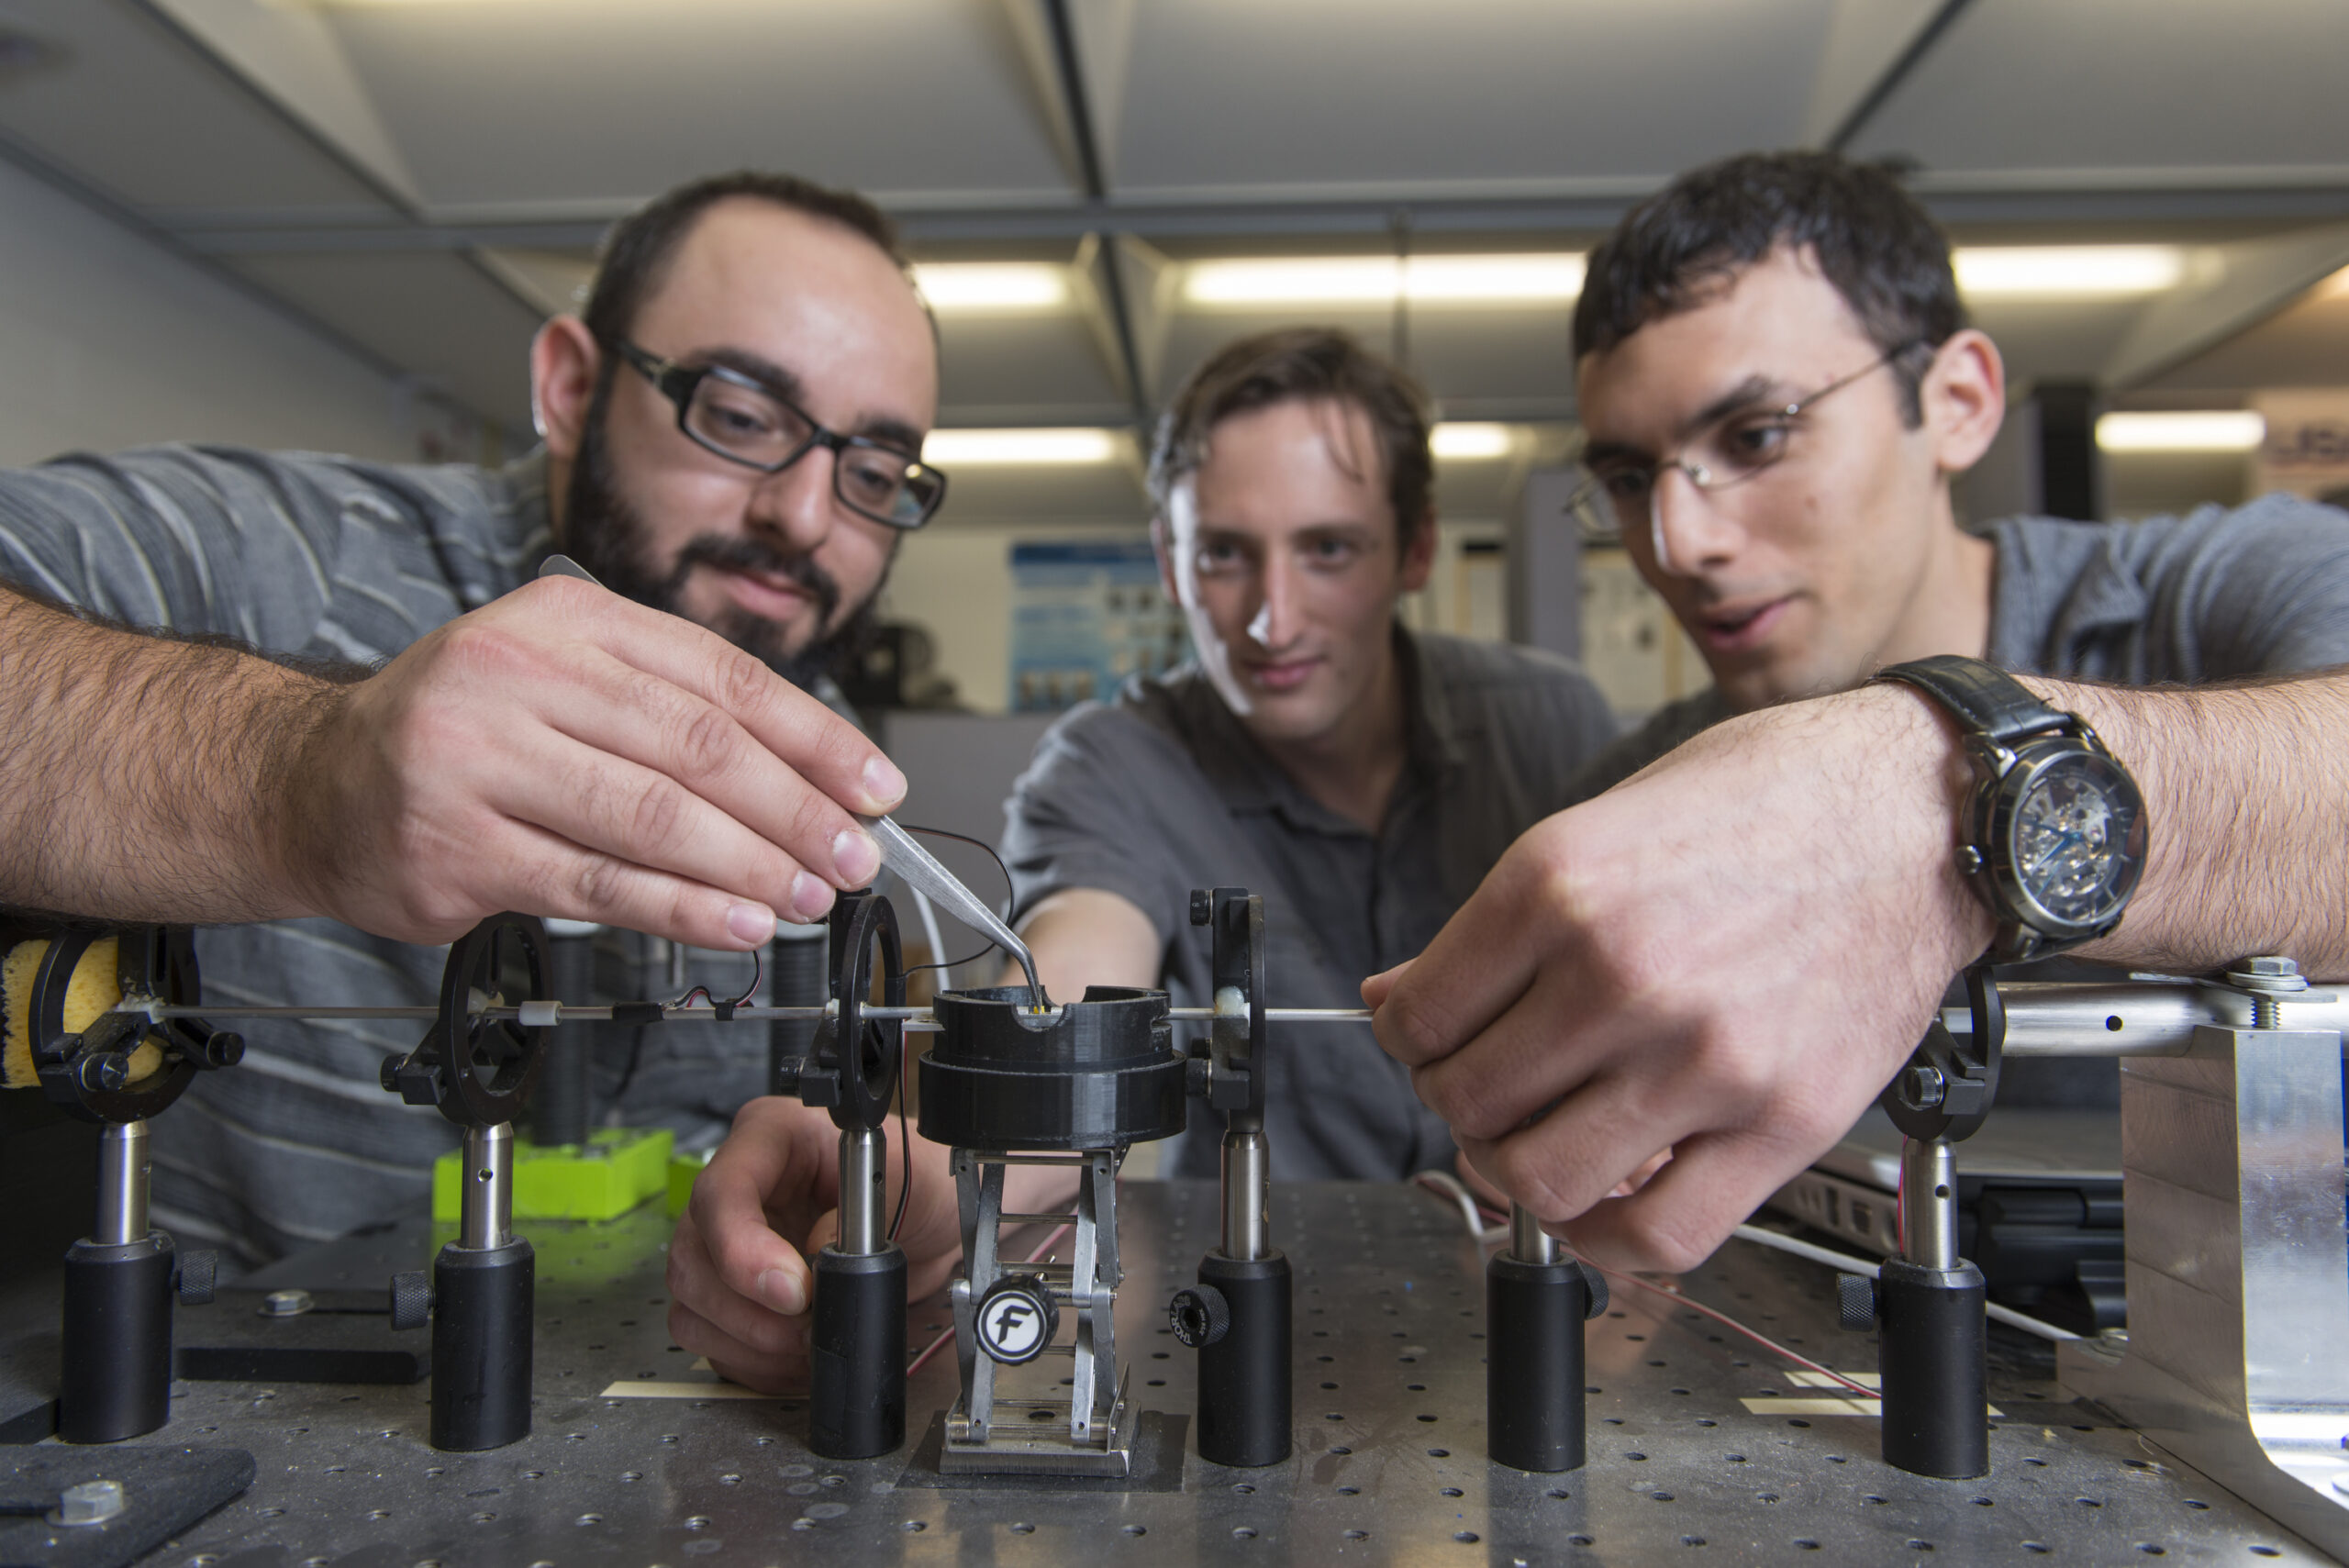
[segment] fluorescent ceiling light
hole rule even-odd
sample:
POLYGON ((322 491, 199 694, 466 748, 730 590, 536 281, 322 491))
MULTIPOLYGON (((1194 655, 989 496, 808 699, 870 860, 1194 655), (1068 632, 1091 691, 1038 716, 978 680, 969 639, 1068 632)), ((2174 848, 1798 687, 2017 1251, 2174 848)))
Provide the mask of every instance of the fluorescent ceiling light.
POLYGON ((2067 297, 2157 293, 2174 286, 2185 276, 2185 259, 2176 249, 2160 246, 1960 247, 1953 254, 1959 292, 1970 297, 2015 296, 2067 297))
POLYGON ((1563 301, 1577 296, 1583 283, 1584 257, 1578 253, 1416 256, 1404 261, 1392 257, 1275 258, 1198 261, 1186 268, 1185 294, 1192 303, 1207 305, 1390 305, 1399 295, 1416 303, 1484 303, 1563 301))
POLYGON ((1063 305, 1070 295, 1065 268, 1052 263, 1015 262, 1011 263, 918 263, 913 269, 918 288, 933 308, 942 314, 1046 309, 1063 305))
POLYGON ((1434 428, 1430 444, 1434 456, 1442 460, 1488 460, 1508 456, 1514 447, 1514 433, 1508 425, 1495 423, 1443 422, 1434 428))
POLYGON ((2257 449, 2266 437, 2264 417, 2254 411, 2110 412, 2099 417, 2096 429, 2097 445, 2106 451, 2247 452, 2257 449))
POLYGON ((990 429, 966 428, 932 430, 924 444, 923 460, 951 473, 957 466, 1017 464, 1047 465, 1098 464, 1115 461, 1119 455, 1119 431, 1097 428, 990 429))

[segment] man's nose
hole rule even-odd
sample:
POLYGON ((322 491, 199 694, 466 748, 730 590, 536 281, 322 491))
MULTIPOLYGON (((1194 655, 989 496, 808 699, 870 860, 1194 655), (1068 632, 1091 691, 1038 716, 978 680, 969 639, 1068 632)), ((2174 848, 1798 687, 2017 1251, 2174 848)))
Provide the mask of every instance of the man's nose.
POLYGON ((1266 561, 1260 578, 1260 597, 1256 611, 1247 627, 1248 637, 1261 647, 1270 650, 1284 648, 1295 639, 1301 627, 1300 585, 1297 568, 1276 550, 1266 561))
POLYGON ((838 520, 832 473, 837 454, 818 446, 785 471, 767 476, 754 487, 747 514, 754 524, 779 534, 796 553, 810 554, 824 543, 838 520))
POLYGON ((1650 488, 1650 545, 1657 572, 1689 576, 1723 563, 1735 552, 1742 532, 1723 512, 1715 495, 1699 487, 1694 476, 1677 463, 1659 468, 1650 488))

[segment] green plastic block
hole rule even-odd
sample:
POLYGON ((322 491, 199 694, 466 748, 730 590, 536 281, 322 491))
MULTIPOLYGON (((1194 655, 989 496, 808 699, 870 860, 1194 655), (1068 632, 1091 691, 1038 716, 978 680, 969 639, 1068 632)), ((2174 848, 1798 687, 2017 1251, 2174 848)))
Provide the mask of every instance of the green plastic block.
MULTIPOLYGON (((592 1133, 586 1144, 541 1147, 518 1140, 515 1150, 513 1216, 516 1220, 540 1219, 606 1220, 626 1214, 664 1189, 674 1138, 669 1129, 604 1129, 592 1133)), ((432 1213, 436 1221, 451 1222, 459 1218, 463 1176, 461 1151, 451 1151, 435 1162, 432 1213)))
POLYGON ((695 1180, 708 1162, 714 1150, 704 1150, 693 1153, 673 1157, 668 1163, 666 1210, 671 1218, 681 1216, 689 1202, 695 1180))

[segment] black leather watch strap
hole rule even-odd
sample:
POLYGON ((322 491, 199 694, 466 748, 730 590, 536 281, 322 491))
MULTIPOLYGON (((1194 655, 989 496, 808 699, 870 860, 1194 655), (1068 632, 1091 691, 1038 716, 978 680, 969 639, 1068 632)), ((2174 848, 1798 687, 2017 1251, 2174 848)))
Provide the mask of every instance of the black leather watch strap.
POLYGON ((1874 680, 1905 683, 1920 688, 1942 703, 1971 730, 2009 745, 2031 736, 2061 731, 2075 723, 2073 716, 2047 706, 2009 674, 1982 661, 1953 655, 1940 655, 1891 666, 1881 671, 1874 680))

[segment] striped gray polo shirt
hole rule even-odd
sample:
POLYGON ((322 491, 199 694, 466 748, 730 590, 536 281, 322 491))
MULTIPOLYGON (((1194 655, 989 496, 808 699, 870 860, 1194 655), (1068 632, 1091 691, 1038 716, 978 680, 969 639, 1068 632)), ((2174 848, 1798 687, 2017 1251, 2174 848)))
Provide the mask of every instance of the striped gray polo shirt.
MULTIPOLYGON (((385 465, 330 456, 173 445, 103 457, 72 455, 32 469, 0 473, 0 576, 128 623, 176 634, 229 634, 268 652, 373 662, 394 656, 427 632, 528 581, 551 548, 541 454, 501 469, 385 465)), ((293 1025, 261 1021, 239 1027, 249 1049, 238 1070, 204 1075, 152 1128, 157 1223, 252 1263, 421 1207, 433 1159, 454 1143, 457 1130, 430 1107, 408 1107, 377 1086, 383 1057, 415 1046, 418 1026, 362 1021, 293 1025)), ((389 941, 325 919, 203 929, 196 939, 206 999, 223 1004, 430 1005, 436 998, 445 950, 389 941)), ((765 1032, 750 1023, 641 1030, 603 1026, 593 1044, 596 1104, 607 1105, 635 1057, 621 1119, 633 1126, 670 1125, 687 1147, 715 1142, 740 1103, 763 1090, 765 1032)), ((668 944, 633 933, 608 932, 598 941, 597 991, 621 1000, 674 995, 668 944)), ((738 995, 751 978, 749 955, 687 952, 687 982, 738 995)))

